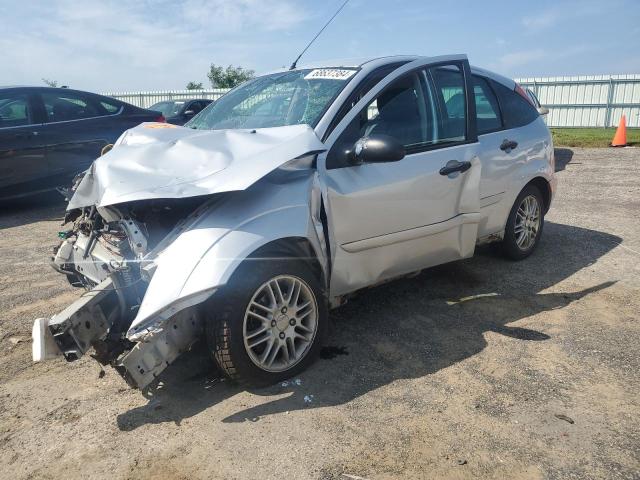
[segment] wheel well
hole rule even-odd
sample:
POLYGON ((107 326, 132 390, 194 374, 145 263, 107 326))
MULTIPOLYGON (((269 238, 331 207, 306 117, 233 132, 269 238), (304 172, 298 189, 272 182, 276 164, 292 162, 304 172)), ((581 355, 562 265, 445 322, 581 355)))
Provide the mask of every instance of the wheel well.
POLYGON ((526 185, 533 185, 537 187, 541 193, 543 197, 544 207, 544 213, 546 214, 550 207, 551 199, 551 188, 548 181, 542 177, 536 177, 526 185))
POLYGON ((312 268, 313 272, 322 285, 326 287, 324 272, 316 253, 315 250, 309 240, 303 237, 289 237, 272 241, 263 245, 253 252, 248 258, 270 257, 279 256, 287 258, 296 258, 307 262, 312 268))

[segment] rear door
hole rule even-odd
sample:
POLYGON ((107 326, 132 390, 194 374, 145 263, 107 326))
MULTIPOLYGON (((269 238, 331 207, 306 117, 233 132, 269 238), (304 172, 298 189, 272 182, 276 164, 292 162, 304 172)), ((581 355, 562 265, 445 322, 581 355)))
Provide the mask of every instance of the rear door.
POLYGON ((42 120, 35 106, 34 95, 23 90, 0 90, 0 190, 0 197, 5 197, 18 195, 44 189, 48 186, 46 181, 49 174, 45 158, 45 151, 42 138, 42 120))
POLYGON ((358 102, 328 137, 326 144, 330 148, 325 158, 319 157, 318 167, 325 182, 325 199, 333 260, 331 294, 339 295, 382 280, 430 266, 470 256, 473 252, 476 240, 479 204, 480 163, 476 155, 475 104, 468 101, 470 76, 469 66, 464 55, 415 61, 400 68, 384 79, 358 102), (353 166, 345 162, 343 152, 351 148, 360 137, 374 134, 391 135, 405 146, 407 154, 401 161, 353 166), (447 174, 442 168, 460 166, 459 170, 447 174))
POLYGON ((514 200, 514 187, 522 186, 523 173, 529 161, 544 153, 544 146, 541 140, 546 137, 540 134, 540 128, 545 128, 536 122, 539 118, 539 114, 533 105, 519 93, 499 82, 479 75, 473 75, 477 113, 478 136, 480 144, 479 156, 482 163, 483 174, 480 186, 480 203, 483 220, 479 228, 479 236, 484 237, 499 233, 504 229, 506 218, 514 200))

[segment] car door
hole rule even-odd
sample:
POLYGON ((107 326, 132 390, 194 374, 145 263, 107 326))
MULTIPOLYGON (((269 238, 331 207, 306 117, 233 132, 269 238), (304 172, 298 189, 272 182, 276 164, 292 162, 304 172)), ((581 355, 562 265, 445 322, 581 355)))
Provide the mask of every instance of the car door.
POLYGON ((81 92, 63 89, 48 89, 41 92, 40 97, 46 113, 46 121, 43 129, 46 146, 46 156, 52 178, 61 186, 66 186, 76 174, 88 168, 93 161, 99 156, 102 148, 107 144, 113 142, 111 131, 110 119, 113 115, 92 96, 81 92))
POLYGON ((479 218, 479 200, 480 162, 477 156, 477 138, 475 130, 475 104, 468 101, 470 76, 469 66, 465 55, 418 60, 399 68, 367 93, 350 111, 327 138, 328 153, 318 158, 318 167, 324 186, 324 197, 332 258, 331 295, 340 295, 386 279, 438 264, 470 256, 474 252, 479 218), (345 159, 344 151, 351 149, 360 137, 375 134, 391 135, 404 145, 407 155, 397 162, 351 165, 345 159), (449 92, 440 81, 445 72, 451 80, 456 78, 461 91, 449 92), (454 104, 463 106, 461 110, 455 110, 455 116, 449 114, 454 104))
POLYGON ((48 186, 46 180, 49 174, 45 158, 45 150, 42 140, 42 119, 35 107, 34 96, 30 93, 18 90, 1 90, 0 98, 0 197, 16 196, 44 189, 48 186))

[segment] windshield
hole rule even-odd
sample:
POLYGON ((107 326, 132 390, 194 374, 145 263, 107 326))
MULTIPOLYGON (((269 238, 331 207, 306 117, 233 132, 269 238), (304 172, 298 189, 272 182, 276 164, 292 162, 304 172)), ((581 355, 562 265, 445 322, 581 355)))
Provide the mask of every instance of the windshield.
POLYGON ((155 104, 148 108, 151 110, 160 111, 164 117, 169 117, 173 116, 178 115, 185 102, 183 101, 163 101, 155 104))
POLYGON ((248 129, 274 127, 301 124, 308 124, 314 128, 324 112, 357 71, 353 69, 306 69, 262 76, 248 82, 231 91, 209 106, 184 126, 199 129, 248 129))

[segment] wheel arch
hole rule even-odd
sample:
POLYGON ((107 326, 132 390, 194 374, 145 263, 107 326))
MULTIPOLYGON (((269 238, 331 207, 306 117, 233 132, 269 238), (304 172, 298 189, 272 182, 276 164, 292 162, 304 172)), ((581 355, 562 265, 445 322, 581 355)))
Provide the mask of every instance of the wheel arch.
POLYGON ((316 249, 307 237, 297 236, 292 236, 288 237, 284 237, 269 241, 260 246, 247 256, 247 258, 255 258, 281 256, 288 258, 293 258, 303 260, 309 264, 321 285, 326 289, 326 276, 316 249))
POLYGON ((551 186, 548 180, 543 177, 539 176, 529 181, 520 191, 524 190, 527 186, 534 185, 541 193, 543 198, 544 206, 544 215, 548 212, 551 204, 552 194, 551 186))

